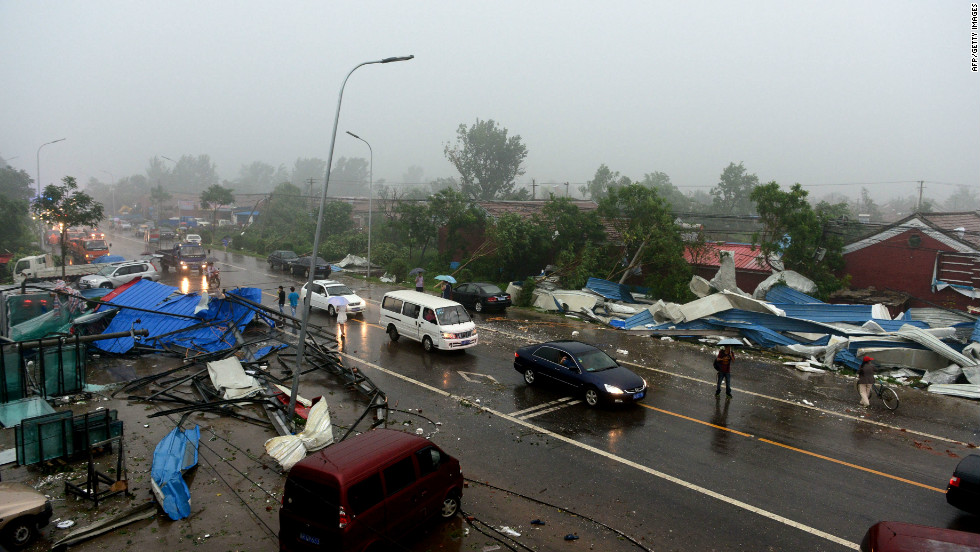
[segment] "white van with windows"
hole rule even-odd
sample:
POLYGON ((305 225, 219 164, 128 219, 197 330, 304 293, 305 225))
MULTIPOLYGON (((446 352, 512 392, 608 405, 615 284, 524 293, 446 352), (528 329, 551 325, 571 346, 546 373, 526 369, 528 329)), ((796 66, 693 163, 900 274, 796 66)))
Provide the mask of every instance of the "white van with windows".
POLYGON ((452 350, 469 348, 478 344, 476 326, 463 306, 454 301, 411 290, 402 290, 385 293, 381 307, 380 325, 385 328, 391 340, 396 341, 402 336, 421 342, 427 352, 435 349, 452 350))

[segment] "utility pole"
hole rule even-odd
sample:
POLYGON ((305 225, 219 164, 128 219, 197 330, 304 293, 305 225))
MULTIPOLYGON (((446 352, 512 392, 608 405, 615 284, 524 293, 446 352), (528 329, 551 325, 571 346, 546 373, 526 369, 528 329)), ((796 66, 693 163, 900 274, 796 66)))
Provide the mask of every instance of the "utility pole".
POLYGON ((923 187, 924 181, 920 180, 919 183, 919 194, 918 203, 917 207, 916 212, 921 212, 922 205, 922 201, 923 187))
POLYGON ((569 182, 567 182, 565 183, 566 191, 566 197, 569 197, 569 182))
POLYGON ((311 177, 306 181, 308 185, 308 191, 307 195, 311 210, 314 206, 313 199, 313 185, 318 179, 311 177))
POLYGON ((535 179, 532 179, 532 200, 535 200, 536 198, 536 183, 535 179))

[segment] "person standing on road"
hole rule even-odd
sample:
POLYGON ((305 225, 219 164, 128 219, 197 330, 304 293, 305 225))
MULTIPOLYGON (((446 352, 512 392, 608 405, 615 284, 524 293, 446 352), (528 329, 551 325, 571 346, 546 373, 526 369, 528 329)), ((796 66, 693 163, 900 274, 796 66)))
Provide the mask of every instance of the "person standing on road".
POLYGON ((717 369, 717 375, 716 396, 720 395, 722 380, 725 384, 726 394, 727 398, 732 398, 730 383, 730 374, 731 366, 734 356, 732 350, 731 345, 726 345, 718 354, 715 361, 715 365, 717 369))
POLYGON ((280 313, 284 315, 284 308, 286 300, 286 294, 284 290, 284 287, 280 285, 278 288, 278 305, 280 313))
POLYGON ((288 296, 291 312, 291 314, 295 319, 296 315, 296 311, 298 304, 299 298, 299 294, 295 290, 295 286, 290 286, 290 292, 288 296))
POLYGON ((346 336, 345 331, 345 326, 347 318, 347 308, 346 304, 342 304, 337 306, 336 310, 337 314, 337 321, 339 328, 341 339, 345 339, 346 336))
POLYGON ((416 291, 419 292, 424 292, 424 280, 423 276, 421 272, 419 272, 416 277, 415 283, 416 291))
POLYGON ((865 356, 858 372, 857 388, 860 396, 860 405, 866 408, 870 408, 870 402, 869 400, 872 386, 874 382, 874 367, 872 363, 874 359, 869 356, 865 356))
POLYGON ((442 289, 441 294, 442 298, 451 299, 452 297, 452 288, 450 283, 443 280, 441 288, 442 289))

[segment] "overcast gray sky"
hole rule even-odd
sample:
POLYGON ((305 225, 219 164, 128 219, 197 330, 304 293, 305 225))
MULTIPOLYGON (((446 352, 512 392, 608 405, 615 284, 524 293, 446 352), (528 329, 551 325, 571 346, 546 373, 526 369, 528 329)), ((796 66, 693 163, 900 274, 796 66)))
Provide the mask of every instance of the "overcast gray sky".
POLYGON ((359 62, 414 53, 410 62, 361 67, 347 84, 334 157, 368 157, 366 146, 343 133, 349 129, 374 147, 374 177, 397 183, 410 165, 422 166, 426 179, 457 175, 442 153, 459 125, 490 118, 522 137, 528 149, 524 181, 585 183, 601 163, 634 179, 662 170, 685 192, 713 186, 728 162, 741 162, 763 182, 802 183, 815 195, 855 192, 864 183, 877 197, 912 194, 923 179, 929 196, 945 197, 959 184, 980 187, 980 76, 971 70, 971 10, 969 1, 864 1, 776 2, 578 1, 350 1, 0 1, 0 58, 2 62, 0 156, 35 177, 37 148, 48 140, 68 139, 40 150, 42 184, 71 175, 82 181, 143 173, 150 157, 210 154, 222 179, 235 180, 242 165, 258 161, 291 169, 296 157, 327 157, 339 88, 346 73, 359 62))

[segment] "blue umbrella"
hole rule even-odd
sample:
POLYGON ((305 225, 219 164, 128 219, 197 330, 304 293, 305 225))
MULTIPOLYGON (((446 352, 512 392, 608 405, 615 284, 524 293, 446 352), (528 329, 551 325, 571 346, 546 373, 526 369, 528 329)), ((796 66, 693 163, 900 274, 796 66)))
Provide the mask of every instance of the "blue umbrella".
POLYGON ((440 280, 445 281, 451 284, 455 284, 457 280, 453 277, 449 275, 439 275, 434 278, 436 280, 440 280))

